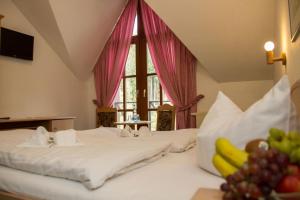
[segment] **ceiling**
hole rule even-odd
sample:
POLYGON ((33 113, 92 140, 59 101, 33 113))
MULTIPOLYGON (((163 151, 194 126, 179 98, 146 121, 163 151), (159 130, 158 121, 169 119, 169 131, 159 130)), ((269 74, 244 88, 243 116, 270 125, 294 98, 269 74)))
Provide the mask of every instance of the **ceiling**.
POLYGON ((91 74, 93 67, 111 32, 126 3, 125 0, 56 0, 12 0, 18 8, 30 22, 40 33, 68 67, 69 67, 76 77, 82 80, 86 80, 91 74))
MULTIPOLYGON (((217 81, 222 82, 261 80, 273 79, 273 68, 266 65, 263 45, 266 40, 273 40, 274 34, 275 0, 226 0, 221 1, 201 0, 145 0, 174 32, 179 38, 195 56, 198 60, 217 81)), ((85 80, 90 76, 94 65, 127 1, 127 0, 38 0, 12 0, 24 15, 43 36, 64 62, 79 79, 85 80)))

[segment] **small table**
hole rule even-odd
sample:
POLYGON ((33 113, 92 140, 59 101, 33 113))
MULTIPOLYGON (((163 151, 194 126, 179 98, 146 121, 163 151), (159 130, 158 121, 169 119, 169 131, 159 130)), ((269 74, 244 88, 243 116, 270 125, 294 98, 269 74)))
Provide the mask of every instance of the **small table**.
POLYGON ((0 130, 18 129, 23 128, 31 129, 35 129, 39 126, 43 126, 49 131, 56 131, 75 128, 74 127, 74 121, 75 117, 29 117, 25 118, 5 118, 0 119, 0 130))
POLYGON ((140 120, 138 121, 127 121, 119 122, 115 122, 115 125, 127 125, 131 126, 129 125, 134 125, 135 129, 136 130, 137 130, 137 126, 140 125, 145 125, 149 126, 151 122, 152 121, 144 121, 140 120))
POLYGON ((199 188, 195 194, 194 195, 192 199, 193 200, 222 200, 223 192, 219 190, 215 189, 203 188, 199 188))

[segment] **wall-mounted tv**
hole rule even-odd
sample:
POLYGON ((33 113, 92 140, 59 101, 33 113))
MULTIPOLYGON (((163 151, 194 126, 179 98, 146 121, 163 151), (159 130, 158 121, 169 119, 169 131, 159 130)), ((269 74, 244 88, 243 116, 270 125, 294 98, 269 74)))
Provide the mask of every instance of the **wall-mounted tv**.
POLYGON ((5 28, 1 27, 0 36, 0 55, 8 56, 18 58, 29 60, 33 60, 33 53, 34 37, 29 35, 28 35, 18 32, 5 28))

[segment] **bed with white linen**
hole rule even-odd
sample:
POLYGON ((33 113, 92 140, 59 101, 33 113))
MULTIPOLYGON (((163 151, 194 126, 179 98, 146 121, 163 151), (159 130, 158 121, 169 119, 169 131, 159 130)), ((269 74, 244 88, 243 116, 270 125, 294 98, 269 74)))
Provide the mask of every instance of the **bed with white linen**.
MULTIPOLYGON (((218 188, 223 179, 220 178, 199 168, 199 165, 209 171, 214 172, 209 166, 203 165, 199 162, 199 158, 206 154, 209 155, 209 149, 205 149, 197 153, 202 148, 191 148, 194 135, 190 133, 196 130, 181 130, 179 131, 161 133, 157 133, 148 138, 138 138, 135 140, 145 140, 145 145, 150 137, 153 143, 156 141, 164 146, 170 143, 170 151, 183 153, 165 153, 152 154, 155 159, 144 160, 133 168, 129 168, 127 173, 121 170, 122 174, 115 170, 119 176, 112 176, 104 181, 100 186, 93 190, 89 190, 82 182, 59 177, 45 176, 3 166, 0 165, 0 190, 7 191, 4 195, 15 194, 22 196, 21 200, 25 197, 30 197, 30 199, 59 199, 102 200, 167 200, 181 200, 190 199, 199 187, 210 188, 218 188)), ((84 134, 93 134, 97 133, 100 138, 105 138, 111 140, 119 140, 121 139, 115 129, 94 129, 81 132, 84 134)), ((300 103, 300 82, 294 84, 291 91, 293 100, 299 113, 300 103)), ((278 93, 276 92, 271 90, 267 96, 278 93)), ((204 164, 211 161, 208 159, 204 160, 204 164)), ((204 144, 208 145, 201 140, 198 144, 204 144)), ((84 139, 80 142, 87 143, 84 139)), ((212 143, 209 148, 214 148, 212 143)), ((282 87, 276 88, 282 91, 282 87)), ((197 139, 202 138, 198 135, 197 139)), ((0 146, 2 141, 0 137, 0 146)))
POLYGON ((186 152, 178 154, 169 154, 164 158, 149 164, 145 166, 112 179, 105 183, 102 187, 92 191, 88 190, 81 184, 77 182, 64 179, 37 175, 4 167, 0 167, 0 188, 6 191, 42 199, 64 200, 68 199, 89 200, 164 200, 181 200, 190 199, 199 187, 218 188, 223 180, 202 170, 197 166, 196 161, 195 149, 191 149, 186 152))
POLYGON ((206 173, 197 167, 195 150, 191 149, 195 143, 197 129, 183 130, 167 132, 156 132, 152 136, 130 137, 119 137, 120 129, 98 128, 93 130, 77 131, 77 137, 80 143, 74 146, 34 147, 24 147, 22 143, 36 133, 32 130, 14 130, 0 132, 0 188, 4 191, 35 199, 123 199, 171 199, 189 199, 199 186, 218 187, 222 179, 206 173), (166 153, 168 151, 177 153, 166 153), (177 189, 179 193, 174 193, 177 189))

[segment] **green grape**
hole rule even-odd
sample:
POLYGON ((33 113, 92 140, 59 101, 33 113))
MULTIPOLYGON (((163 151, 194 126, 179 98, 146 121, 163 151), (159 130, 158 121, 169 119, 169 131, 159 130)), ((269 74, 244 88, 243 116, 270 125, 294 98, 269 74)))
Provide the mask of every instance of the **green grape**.
POLYGON ((300 134, 298 132, 294 131, 290 131, 287 135, 288 139, 290 139, 292 141, 300 141, 300 134))
POLYGON ((290 157, 290 159, 291 163, 299 163, 300 161, 300 148, 296 149, 295 149, 291 152, 290 157))
POLYGON ((270 137, 278 141, 281 141, 285 136, 286 135, 284 131, 282 130, 277 129, 275 128, 271 128, 269 131, 269 133, 270 137))

